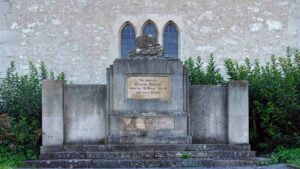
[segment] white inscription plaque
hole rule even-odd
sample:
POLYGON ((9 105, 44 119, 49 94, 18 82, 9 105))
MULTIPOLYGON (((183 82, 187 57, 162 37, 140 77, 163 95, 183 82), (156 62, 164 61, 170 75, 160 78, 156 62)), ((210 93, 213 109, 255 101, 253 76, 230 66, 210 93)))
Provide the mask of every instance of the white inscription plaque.
POLYGON ((132 76, 127 78, 127 98, 132 99, 136 99, 140 100, 147 99, 153 99, 166 100, 170 99, 170 91, 171 93, 170 86, 170 81, 168 76, 132 76))

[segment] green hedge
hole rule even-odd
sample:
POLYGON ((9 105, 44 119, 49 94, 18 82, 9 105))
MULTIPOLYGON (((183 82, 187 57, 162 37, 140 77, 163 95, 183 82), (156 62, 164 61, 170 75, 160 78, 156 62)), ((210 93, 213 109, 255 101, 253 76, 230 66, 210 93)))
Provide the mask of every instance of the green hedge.
MULTIPOLYGON (((38 154, 38 150, 42 133, 41 126, 41 84, 44 79, 57 79, 65 81, 64 73, 60 73, 56 77, 53 72, 48 73, 47 69, 43 61, 38 68, 32 63, 29 63, 29 73, 24 75, 19 75, 16 70, 15 62, 11 62, 11 64, 7 71, 6 77, 0 82, 0 150, 8 150, 17 154, 23 154, 27 158, 36 158, 38 154)), ((5 156, 4 151, 0 151, 0 156, 5 156)))
POLYGON ((192 84, 220 84, 229 80, 249 80, 250 126, 250 142, 255 149, 261 152, 268 152, 280 147, 300 147, 300 54, 299 49, 292 53, 288 47, 286 57, 279 57, 271 56, 271 62, 264 65, 260 64, 259 60, 251 61, 248 59, 245 60, 245 64, 239 64, 235 61, 231 59, 225 60, 226 73, 227 75, 226 80, 220 76, 219 70, 215 65, 215 60, 211 54, 207 68, 204 71, 200 57, 194 60, 189 58, 185 63, 189 70, 190 76, 190 80, 192 84))

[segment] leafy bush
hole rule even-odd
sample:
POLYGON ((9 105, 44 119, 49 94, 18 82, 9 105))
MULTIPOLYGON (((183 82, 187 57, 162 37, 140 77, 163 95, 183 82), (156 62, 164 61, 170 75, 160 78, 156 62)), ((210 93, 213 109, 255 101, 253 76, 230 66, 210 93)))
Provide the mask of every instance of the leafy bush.
POLYGON ((0 147, 0 169, 8 169, 17 168, 20 164, 20 162, 25 160, 26 159, 24 155, 21 153, 12 152, 8 147, 0 147))
POLYGON ((185 65, 188 69, 190 74, 189 75, 189 79, 192 85, 193 84, 219 84, 224 83, 224 80, 219 72, 219 69, 217 68, 213 54, 211 54, 209 58, 208 67, 207 65, 206 70, 203 69, 203 65, 202 61, 200 57, 197 57, 195 61, 191 58, 189 58, 186 62, 185 60, 185 65))
MULTIPOLYGON (((249 93, 250 115, 250 142, 255 149, 261 152, 266 152, 271 151, 278 147, 300 147, 300 53, 297 49, 293 54, 288 47, 286 57, 278 57, 272 56, 271 62, 264 65, 261 65, 259 61, 251 61, 248 59, 245 60, 245 64, 239 64, 231 59, 225 60, 225 65, 227 72, 228 80, 249 80, 249 93)), ((201 59, 197 57, 196 62, 189 58, 186 63, 186 64, 190 72, 190 80, 192 84, 216 84, 224 82, 223 78, 219 75, 218 71, 211 71, 214 77, 219 77, 212 80, 208 80, 207 76, 209 68, 203 72, 201 59)), ((215 65, 214 60, 210 56, 210 65, 215 65)), ((213 70, 219 70, 214 67, 213 70)))
POLYGON ((250 111, 250 138, 252 145, 256 146, 256 149, 263 151, 272 150, 277 147, 295 147, 300 146, 300 99, 300 53, 298 49, 293 56, 288 48, 286 57, 278 57, 272 56, 271 62, 263 66, 260 65, 259 61, 255 61, 252 64, 247 58, 244 65, 239 65, 230 59, 225 61, 226 70, 230 80, 248 80, 250 85, 249 84, 250 97, 249 95, 250 111))
POLYGON ((287 164, 296 168, 300 168, 300 148, 290 149, 284 149, 280 148, 277 152, 272 153, 270 156, 270 160, 263 163, 263 164, 267 164, 267 165, 271 164, 280 163, 287 163, 287 164))
POLYGON ((16 67, 13 61, 11 64, 7 71, 6 77, 2 81, 0 85, 0 148, 4 148, 16 153, 23 153, 28 158, 36 158, 41 134, 41 84, 44 79, 57 79, 65 81, 65 76, 62 72, 56 78, 53 72, 50 72, 50 76, 48 78, 48 71, 43 61, 37 69, 32 62, 29 63, 29 73, 24 75, 19 75, 16 71, 16 67))

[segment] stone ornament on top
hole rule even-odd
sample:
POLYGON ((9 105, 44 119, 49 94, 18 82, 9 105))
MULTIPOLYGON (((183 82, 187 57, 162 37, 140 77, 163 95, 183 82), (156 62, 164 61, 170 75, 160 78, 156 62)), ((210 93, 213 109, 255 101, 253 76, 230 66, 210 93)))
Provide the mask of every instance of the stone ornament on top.
POLYGON ((143 35, 136 38, 136 49, 133 49, 129 54, 129 58, 145 59, 148 58, 161 58, 163 57, 165 52, 164 51, 163 47, 159 44, 157 42, 156 38, 155 38, 150 35, 143 35))

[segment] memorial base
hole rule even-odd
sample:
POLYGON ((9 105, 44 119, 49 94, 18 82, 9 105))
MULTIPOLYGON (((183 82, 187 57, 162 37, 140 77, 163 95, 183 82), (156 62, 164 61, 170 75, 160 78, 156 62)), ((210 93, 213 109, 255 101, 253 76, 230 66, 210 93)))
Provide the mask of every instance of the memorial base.
POLYGON ((183 112, 148 112, 144 113, 124 112, 115 112, 110 115, 110 122, 112 127, 110 129, 110 133, 107 139, 107 144, 186 144, 190 143, 190 137, 188 137, 187 129, 186 125, 187 121, 187 113, 183 112))

